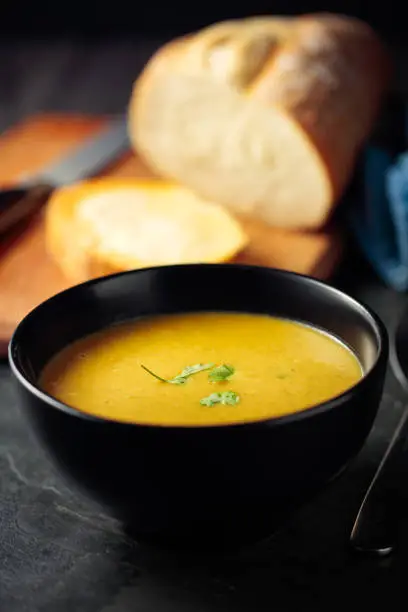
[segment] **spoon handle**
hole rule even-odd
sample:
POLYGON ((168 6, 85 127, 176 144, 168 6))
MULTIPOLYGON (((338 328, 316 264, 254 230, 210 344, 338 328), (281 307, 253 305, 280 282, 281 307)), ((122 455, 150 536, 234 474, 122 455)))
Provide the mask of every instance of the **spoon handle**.
POLYGON ((16 226, 22 221, 28 218, 34 213, 41 208, 51 195, 53 188, 48 185, 39 184, 25 188, 20 188, 0 189, 0 235, 3 235, 16 226))
POLYGON ((350 541, 353 548, 360 552, 375 554, 381 556, 389 555, 394 550, 397 534, 397 507, 398 501, 396 493, 396 487, 401 478, 399 474, 399 468, 403 459, 403 447, 408 435, 408 408, 406 408, 367 491, 361 505, 351 533, 350 541))

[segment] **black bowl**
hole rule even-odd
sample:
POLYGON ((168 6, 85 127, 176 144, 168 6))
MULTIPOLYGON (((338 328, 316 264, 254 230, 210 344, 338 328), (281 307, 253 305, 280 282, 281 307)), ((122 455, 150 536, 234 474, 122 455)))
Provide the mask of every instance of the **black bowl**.
POLYGON ((193 547, 236 547, 262 539, 272 533, 290 513, 340 473, 361 448, 372 426, 381 398, 388 353, 388 340, 384 326, 375 314, 345 294, 314 279, 272 269, 235 265, 184 265, 139 270, 94 280, 64 291, 37 307, 19 324, 10 343, 9 356, 11 367, 18 384, 21 404, 39 438, 59 467, 77 486, 123 521, 138 538, 146 542, 193 547), (252 423, 199 427, 181 427, 134 425, 90 417, 57 401, 39 389, 36 382, 44 366, 55 353, 74 340, 111 324, 146 315, 207 310, 264 313, 306 322, 333 333, 354 349, 366 371, 364 378, 350 390, 332 400, 296 414, 252 423))

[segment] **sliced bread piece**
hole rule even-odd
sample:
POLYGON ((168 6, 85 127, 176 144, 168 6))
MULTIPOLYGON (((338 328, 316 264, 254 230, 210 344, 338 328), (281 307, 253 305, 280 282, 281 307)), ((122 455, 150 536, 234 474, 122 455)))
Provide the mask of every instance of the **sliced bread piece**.
POLYGON ((166 181, 142 179, 104 178, 84 182, 58 190, 49 201, 46 212, 46 241, 48 251, 68 278, 76 282, 111 273, 142 267, 173 264, 228 261, 247 245, 247 238, 239 223, 222 207, 203 200, 182 187, 166 181))

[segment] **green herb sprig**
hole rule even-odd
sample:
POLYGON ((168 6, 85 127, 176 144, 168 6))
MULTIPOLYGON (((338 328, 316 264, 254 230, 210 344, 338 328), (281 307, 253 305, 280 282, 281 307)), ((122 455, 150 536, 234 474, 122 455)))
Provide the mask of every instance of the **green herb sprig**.
POLYGON ((202 371, 208 370, 214 367, 214 364, 196 364, 185 368, 178 374, 174 377, 170 379, 166 379, 160 376, 142 364, 141 365, 142 368, 151 375, 158 380, 162 382, 167 383, 178 385, 182 385, 186 383, 189 377, 202 371))
MULTIPOLYGON (((212 364, 198 364, 188 366, 173 378, 167 379, 154 372, 141 363, 141 367, 149 374, 161 382, 178 385, 184 385, 191 376, 203 371, 210 370, 208 378, 211 383, 225 382, 230 380, 235 372, 235 368, 231 365, 227 364, 223 364, 219 366, 212 364)), ((201 399, 200 404, 204 406, 214 406, 215 404, 232 405, 237 405, 240 401, 240 397, 235 391, 225 391, 213 393, 201 399)))
POLYGON ((213 393, 208 396, 201 399, 200 404, 204 406, 213 406, 216 404, 220 403, 224 405, 237 405, 240 401, 240 396, 236 392, 232 391, 221 392, 213 393))
POLYGON ((211 382, 221 382, 228 381, 232 377, 235 372, 235 368, 233 366, 226 364, 222 364, 222 365, 215 367, 209 372, 208 377, 211 382))

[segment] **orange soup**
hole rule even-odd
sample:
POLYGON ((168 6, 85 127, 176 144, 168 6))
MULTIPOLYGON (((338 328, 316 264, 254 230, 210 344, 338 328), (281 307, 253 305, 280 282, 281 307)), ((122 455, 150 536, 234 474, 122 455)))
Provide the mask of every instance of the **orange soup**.
POLYGON ((89 414, 119 421, 167 425, 208 425, 260 420, 296 412, 339 395, 356 383, 363 375, 362 367, 351 350, 332 336, 300 323, 262 315, 234 313, 210 312, 151 317, 111 327, 75 342, 57 354, 45 368, 40 379, 40 386, 51 395, 71 406, 89 414))

